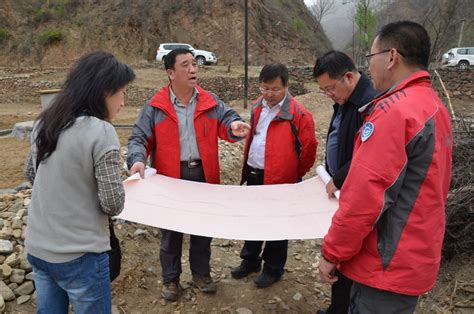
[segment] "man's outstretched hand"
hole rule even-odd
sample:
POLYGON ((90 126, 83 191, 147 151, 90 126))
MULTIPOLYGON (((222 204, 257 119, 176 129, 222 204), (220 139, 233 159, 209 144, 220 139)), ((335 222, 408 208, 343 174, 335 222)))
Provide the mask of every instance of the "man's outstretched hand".
POLYGON ((250 125, 242 121, 233 121, 230 126, 231 126, 231 130, 233 135, 237 137, 246 137, 250 129, 250 125))

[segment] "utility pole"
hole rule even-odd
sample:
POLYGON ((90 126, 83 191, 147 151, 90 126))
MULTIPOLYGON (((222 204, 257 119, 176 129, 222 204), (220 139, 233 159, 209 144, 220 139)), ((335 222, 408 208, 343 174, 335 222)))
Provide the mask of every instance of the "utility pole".
POLYGON ((457 47, 461 47, 462 39, 463 32, 464 26, 464 24, 466 20, 464 19, 462 19, 460 20, 461 24, 460 32, 459 36, 458 43, 457 47))
POLYGON ((244 5, 244 57, 244 61, 245 65, 244 66, 245 70, 244 79, 244 100, 243 105, 244 109, 247 109, 248 89, 248 0, 245 0, 244 5))

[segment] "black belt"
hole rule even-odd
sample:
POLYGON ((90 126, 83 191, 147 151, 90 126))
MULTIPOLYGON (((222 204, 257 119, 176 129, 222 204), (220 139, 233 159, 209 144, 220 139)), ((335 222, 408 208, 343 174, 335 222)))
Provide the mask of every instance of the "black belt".
POLYGON ((191 169, 202 166, 202 160, 188 160, 186 161, 180 161, 180 165, 183 166, 187 167, 187 168, 191 169))
POLYGON ((248 173, 249 175, 258 176, 263 176, 264 172, 264 170, 262 169, 254 168, 248 165, 247 164, 248 169, 248 173))

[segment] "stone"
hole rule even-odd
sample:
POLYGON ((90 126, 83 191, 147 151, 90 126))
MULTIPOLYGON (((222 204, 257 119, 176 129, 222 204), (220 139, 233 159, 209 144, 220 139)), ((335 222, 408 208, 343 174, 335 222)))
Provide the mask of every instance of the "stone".
POLYGON ((24 182, 19 185, 15 187, 15 190, 18 192, 29 189, 33 188, 32 187, 31 183, 28 181, 26 181, 24 182))
POLYGON ((243 307, 238 308, 236 309, 236 313, 241 314, 251 314, 253 313, 250 309, 243 307))
POLYGON ((3 264, 6 258, 6 256, 2 255, 0 255, 0 264, 3 264))
POLYGON ((26 228, 22 228, 21 236, 20 239, 24 241, 26 238, 26 228))
POLYGON ((25 139, 29 137, 33 128, 33 125, 34 121, 26 121, 24 122, 19 122, 14 124, 11 135, 16 138, 21 140, 25 139))
POLYGON ((13 268, 12 273, 9 279, 10 281, 11 282, 19 284, 23 283, 25 279, 25 270, 21 269, 14 269, 13 268))
POLYGON ((8 266, 14 267, 20 264, 20 258, 16 255, 18 254, 14 253, 10 255, 9 255, 5 261, 4 263, 10 265, 8 266))
POLYGON ((0 201, 5 202, 12 201, 16 199, 16 196, 14 195, 17 191, 13 189, 0 189, 0 201))
MULTIPOLYGON (((0 218, 7 219, 8 219, 12 218, 16 216, 16 213, 8 212, 1 212, 0 214, 0 218)), ((4 225, 5 226, 9 226, 9 222, 8 224, 5 220, 4 225)))
POLYGON ((34 307, 35 306, 36 306, 37 295, 36 290, 31 296, 31 301, 34 307))
POLYGON ((6 306, 5 301, 2 295, 0 295, 0 313, 4 313, 5 311, 6 306))
POLYGON ((9 254, 13 252, 13 245, 10 241, 6 240, 0 240, 0 254, 9 254))
POLYGON ((134 237, 139 236, 143 234, 149 233, 145 230, 141 229, 137 229, 133 234, 134 237))
POLYGON ((9 278, 12 273, 12 268, 7 264, 5 263, 0 266, 0 272, 3 279, 5 279, 9 278))
POLYGON ((22 252, 22 254, 20 254, 19 261, 20 259, 20 264, 19 268, 20 268, 26 271, 26 272, 30 272, 32 271, 32 267, 28 260, 27 261, 27 256, 26 252, 22 252))
POLYGON ((15 299, 15 295, 11 289, 2 281, 0 281, 0 293, 5 301, 10 301, 14 299, 15 299))
POLYGON ((119 310, 117 305, 112 305, 111 313, 114 314, 119 314, 121 313, 120 310, 119 310))
POLYGON ((294 300, 296 301, 300 301, 302 298, 303 297, 301 293, 297 292, 293 297, 294 300))
POLYGON ((277 308, 277 304, 275 303, 267 303, 263 305, 264 310, 269 311, 275 311, 277 308))
POLYGON ((12 282, 8 284, 8 286, 12 291, 18 287, 18 284, 13 282, 12 282))
POLYGON ((24 207, 22 198, 16 201, 16 202, 12 204, 8 210, 10 212, 15 214, 14 216, 16 216, 16 213, 21 209, 25 208, 24 207))
POLYGON ((25 280, 35 281, 34 280, 34 272, 30 272, 25 276, 25 280))
POLYGON ((15 295, 19 296, 22 295, 28 295, 34 292, 35 290, 34 285, 32 281, 27 281, 14 290, 15 295))
POLYGON ((12 219, 12 223, 11 228, 14 229, 21 229, 23 224, 23 220, 22 222, 21 218, 15 217, 12 219))
POLYGON ((5 227, 0 231, 0 239, 9 240, 13 235, 13 230, 11 228, 5 227))
POLYGON ((19 305, 27 302, 31 299, 30 295, 23 295, 19 297, 18 296, 17 303, 19 305))
POLYGON ((286 311, 290 311, 290 307, 285 303, 283 301, 279 303, 279 306, 281 310, 286 311))
POLYGON ((22 218, 25 214, 26 213, 26 209, 24 208, 23 208, 19 210, 16 215, 16 218, 22 219, 22 218))
POLYGON ((20 239, 22 235, 22 229, 14 229, 13 232, 13 237, 16 239, 20 239))
POLYGON ((18 244, 14 246, 14 252, 18 253, 20 254, 24 252, 24 247, 22 245, 18 244))

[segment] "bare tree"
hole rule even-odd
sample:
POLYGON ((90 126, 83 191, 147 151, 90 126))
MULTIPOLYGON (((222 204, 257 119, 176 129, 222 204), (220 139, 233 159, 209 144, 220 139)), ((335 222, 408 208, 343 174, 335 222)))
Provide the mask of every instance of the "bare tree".
POLYGON ((459 22, 456 18, 456 12, 458 8, 458 0, 436 0, 434 4, 428 7, 422 16, 420 16, 421 24, 426 27, 431 36, 432 48, 431 46, 430 62, 436 61, 438 59, 442 49, 451 41, 453 34, 447 30, 455 28, 459 22))
POLYGON ((309 10, 310 12, 314 17, 318 23, 321 23, 322 19, 329 13, 334 9, 335 0, 315 0, 313 4, 309 6, 309 10))

